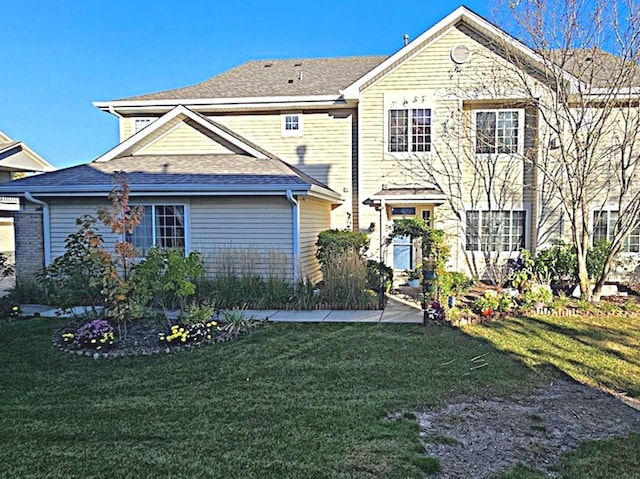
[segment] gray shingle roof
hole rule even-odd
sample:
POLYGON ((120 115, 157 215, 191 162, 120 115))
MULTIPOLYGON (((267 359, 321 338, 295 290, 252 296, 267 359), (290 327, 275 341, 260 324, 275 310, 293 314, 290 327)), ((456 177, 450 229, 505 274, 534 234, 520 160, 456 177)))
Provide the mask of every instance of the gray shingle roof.
POLYGON ((565 70, 579 79, 595 87, 640 87, 640 66, 620 57, 599 49, 561 49, 545 52, 549 59, 565 70), (624 80, 617 78, 624 73, 624 80))
POLYGON ((338 95, 340 91, 353 83, 387 58, 386 56, 359 56, 336 58, 277 60, 260 60, 247 62, 202 82, 192 86, 125 98, 118 101, 157 100, 169 100, 287 96, 328 95, 338 95))
POLYGON ((95 162, 63 169, 10 182, 0 186, 0 193, 18 194, 28 191, 44 193, 48 191, 55 192, 67 191, 71 193, 80 191, 105 192, 110 191, 113 186, 111 174, 115 171, 126 171, 133 193, 137 190, 151 191, 155 189, 165 191, 173 190, 178 194, 188 194, 192 191, 214 191, 227 188, 246 190, 247 194, 262 188, 271 189, 307 189, 313 185, 330 190, 327 186, 305 175, 277 158, 259 159, 250 156, 235 154, 204 154, 202 155, 141 155, 121 157, 105 162, 95 162))

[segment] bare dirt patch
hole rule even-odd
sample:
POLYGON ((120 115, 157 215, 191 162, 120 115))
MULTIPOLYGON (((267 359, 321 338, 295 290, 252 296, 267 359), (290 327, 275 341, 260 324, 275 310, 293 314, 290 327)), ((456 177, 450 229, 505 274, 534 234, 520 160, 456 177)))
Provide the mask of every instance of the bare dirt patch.
POLYGON ((557 378, 527 396, 489 399, 463 398, 438 410, 430 410, 415 413, 420 426, 420 435, 424 443, 427 455, 438 458, 441 465, 441 473, 434 477, 441 479, 468 477, 478 479, 489 478, 495 473, 507 470, 520 463, 551 476, 557 475, 556 467, 562 454, 574 449, 582 442, 588 440, 602 440, 640 432, 640 412, 607 393, 583 385, 566 378, 557 378))

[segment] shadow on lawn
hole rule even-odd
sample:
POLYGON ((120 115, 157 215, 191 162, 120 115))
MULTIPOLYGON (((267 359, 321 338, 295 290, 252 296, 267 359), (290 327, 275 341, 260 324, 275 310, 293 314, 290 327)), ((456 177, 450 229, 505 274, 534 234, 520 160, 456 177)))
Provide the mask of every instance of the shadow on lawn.
POLYGON ((636 397, 640 396, 640 333, 636 326, 640 321, 632 318, 576 317, 570 318, 560 317, 520 316, 485 325, 475 325, 462 328, 464 332, 476 338, 486 340, 498 349, 511 353, 530 366, 537 368, 541 365, 548 365, 557 368, 574 379, 587 384, 636 397))

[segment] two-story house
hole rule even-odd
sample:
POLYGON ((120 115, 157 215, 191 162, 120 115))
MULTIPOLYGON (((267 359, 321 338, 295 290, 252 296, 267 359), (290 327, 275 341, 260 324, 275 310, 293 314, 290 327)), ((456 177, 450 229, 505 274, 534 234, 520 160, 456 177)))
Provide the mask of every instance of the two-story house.
POLYGON ((216 271, 216 255, 225 250, 252 251, 256 272, 280 271, 284 277, 320 279, 314 248, 318 232, 328 228, 350 228, 371 234, 371 254, 400 270, 415 267, 415 246, 405 237, 385 244, 390 224, 397 218, 421 217, 449 233, 450 268, 482 275, 482 256, 489 252, 516 252, 522 247, 532 248, 563 234, 557 209, 541 206, 535 162, 541 132, 536 104, 509 86, 508 76, 520 67, 519 74, 535 76, 537 54, 467 8, 461 7, 390 56, 251 61, 192 86, 116 100, 96 102, 96 107, 115 116, 120 126, 120 144, 92 162, 0 186, 0 193, 21 196, 21 211, 16 214, 18 272, 29 278, 37 269, 19 254, 40 247, 39 267, 63 253, 65 237, 76 229, 75 219, 105 204, 115 170, 127 172, 134 204, 144 205, 145 219, 130 240, 143 251, 153 244, 201 252, 210 273, 216 271), (526 63, 526 71, 503 53, 505 41, 526 63), (43 224, 40 235, 33 228, 34 220, 43 224))

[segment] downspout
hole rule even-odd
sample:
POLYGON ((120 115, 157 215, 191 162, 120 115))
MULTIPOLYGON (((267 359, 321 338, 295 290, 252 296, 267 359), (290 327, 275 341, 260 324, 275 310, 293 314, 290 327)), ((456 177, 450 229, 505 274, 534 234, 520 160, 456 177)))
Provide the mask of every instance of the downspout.
POLYGON ((41 205, 43 209, 43 221, 44 263, 45 267, 49 266, 51 262, 51 249, 50 226, 50 214, 49 205, 45 202, 41 200, 37 199, 32 196, 30 192, 25 191, 24 195, 27 200, 34 203, 41 205))
POLYGON ((299 232, 300 221, 299 214, 299 208, 298 201, 294 197, 291 190, 286 190, 286 198, 292 206, 292 215, 293 237, 292 239, 293 243, 293 279, 294 283, 297 283, 299 279, 299 259, 300 255, 299 232))

